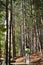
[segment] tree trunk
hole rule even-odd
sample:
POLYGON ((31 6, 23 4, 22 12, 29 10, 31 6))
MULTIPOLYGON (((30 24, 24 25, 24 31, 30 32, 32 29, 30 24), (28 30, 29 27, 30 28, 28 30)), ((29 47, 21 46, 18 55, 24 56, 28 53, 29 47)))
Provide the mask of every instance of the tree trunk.
POLYGON ((16 49, 15 38, 15 24, 16 23, 12 22, 12 38, 13 50, 13 58, 17 57, 16 56, 16 49))
POLYGON ((6 41, 5 48, 6 58, 5 63, 6 61, 6 65, 8 65, 8 0, 6 0, 6 41))
POLYGON ((9 37, 9 65, 10 65, 11 53, 11 33, 12 21, 12 0, 10 2, 10 10, 11 8, 10 13, 10 26, 9 37))
POLYGON ((23 56, 23 41, 24 43, 23 38, 23 25, 21 23, 20 28, 20 56, 23 56))

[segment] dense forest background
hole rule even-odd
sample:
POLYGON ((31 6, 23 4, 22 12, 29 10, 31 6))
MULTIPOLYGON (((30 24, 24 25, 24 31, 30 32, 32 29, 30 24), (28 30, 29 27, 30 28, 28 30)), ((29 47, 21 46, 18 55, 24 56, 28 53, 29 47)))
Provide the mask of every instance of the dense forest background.
POLYGON ((19 55, 20 56, 26 55, 25 54, 25 48, 28 47, 30 48, 31 52, 31 53, 35 53, 39 51, 41 52, 43 48, 43 0, 11 0, 13 1, 7 0, 8 1, 4 0, 0 0, 0 48, 3 52, 2 53, 3 56, 5 54, 5 50, 7 54, 8 50, 7 52, 6 49, 7 49, 11 46, 10 50, 11 52, 11 56, 14 57, 19 55))

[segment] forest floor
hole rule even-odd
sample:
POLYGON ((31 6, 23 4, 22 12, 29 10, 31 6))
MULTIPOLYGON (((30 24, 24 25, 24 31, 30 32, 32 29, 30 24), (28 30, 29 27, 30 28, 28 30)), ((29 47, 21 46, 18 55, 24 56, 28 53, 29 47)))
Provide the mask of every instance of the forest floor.
MULTIPOLYGON (((31 56, 31 58, 34 57, 33 59, 31 59, 32 64, 29 64, 29 65, 43 65, 43 50, 42 50, 42 56, 40 61, 40 57, 38 58, 38 63, 37 63, 37 58, 39 55, 38 55, 39 53, 38 54, 34 54, 31 56), (34 64, 34 63, 36 63, 34 64), (37 63, 37 64, 36 64, 37 63)), ((24 61, 25 57, 20 57, 16 59, 16 62, 14 63, 19 62, 19 63, 22 63, 23 65, 27 65, 25 62, 25 61, 24 61), (21 62, 21 61, 23 61, 21 62), (22 62, 23 62, 23 63, 22 62)), ((2 65, 6 65, 2 63, 2 65)), ((21 64, 17 64, 17 65, 21 65, 21 64)), ((13 61, 14 61, 14 58, 13 61)), ((14 65, 16 65, 14 64, 14 65)), ((13 64, 12 64, 13 65, 13 64)))
MULTIPOLYGON (((40 56, 40 53, 35 54, 31 55, 31 58, 33 58, 33 59, 31 59, 30 63, 33 63, 31 65, 35 64, 34 65, 43 65, 43 54, 42 55, 41 59, 39 56, 40 56)), ((18 63, 21 63, 25 65, 27 65, 24 60, 25 59, 25 57, 20 57, 16 59, 16 62, 15 63, 18 62, 18 63)), ((13 59, 14 62, 14 59, 13 59)), ((42 52, 43 53, 43 51, 42 52)), ((20 64, 19 64, 20 65, 20 64)), ((30 65, 30 64, 29 65, 30 65)))

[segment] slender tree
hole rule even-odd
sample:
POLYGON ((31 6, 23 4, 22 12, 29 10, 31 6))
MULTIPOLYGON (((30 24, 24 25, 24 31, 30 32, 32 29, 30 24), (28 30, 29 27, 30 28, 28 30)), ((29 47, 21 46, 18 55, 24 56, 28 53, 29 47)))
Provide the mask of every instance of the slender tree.
POLYGON ((6 0, 6 41, 5 45, 6 55, 6 65, 8 65, 8 1, 10 0, 6 0))
POLYGON ((12 0, 10 0, 10 27, 9 38, 10 36, 9 41, 9 65, 10 65, 11 55, 11 33, 12 21, 12 0))
MULTIPOLYGON (((15 15, 12 15, 13 18, 12 23, 12 39, 13 51, 13 58, 17 57, 16 56, 16 49, 15 38, 15 15)), ((14 5, 11 6, 13 6, 12 10, 13 9, 12 13, 13 12, 12 14, 15 13, 15 0, 13 3, 14 5)))
POLYGON ((13 15, 12 27, 12 39, 13 51, 13 58, 17 57, 16 56, 16 49, 15 38, 15 24, 14 17, 13 15))

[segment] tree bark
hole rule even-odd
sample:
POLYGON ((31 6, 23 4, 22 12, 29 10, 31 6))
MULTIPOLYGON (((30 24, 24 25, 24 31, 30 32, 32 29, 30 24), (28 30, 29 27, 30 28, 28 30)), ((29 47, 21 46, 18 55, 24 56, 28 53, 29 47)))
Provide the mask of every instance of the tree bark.
POLYGON ((11 53, 11 33, 12 21, 12 0, 10 2, 10 26, 9 37, 9 65, 10 65, 11 53))
POLYGON ((5 48, 6 58, 5 63, 6 61, 6 65, 8 65, 8 0, 6 0, 6 39, 5 48))
POLYGON ((17 57, 16 56, 16 49, 15 38, 15 24, 13 20, 12 25, 12 39, 13 51, 13 58, 17 57))

